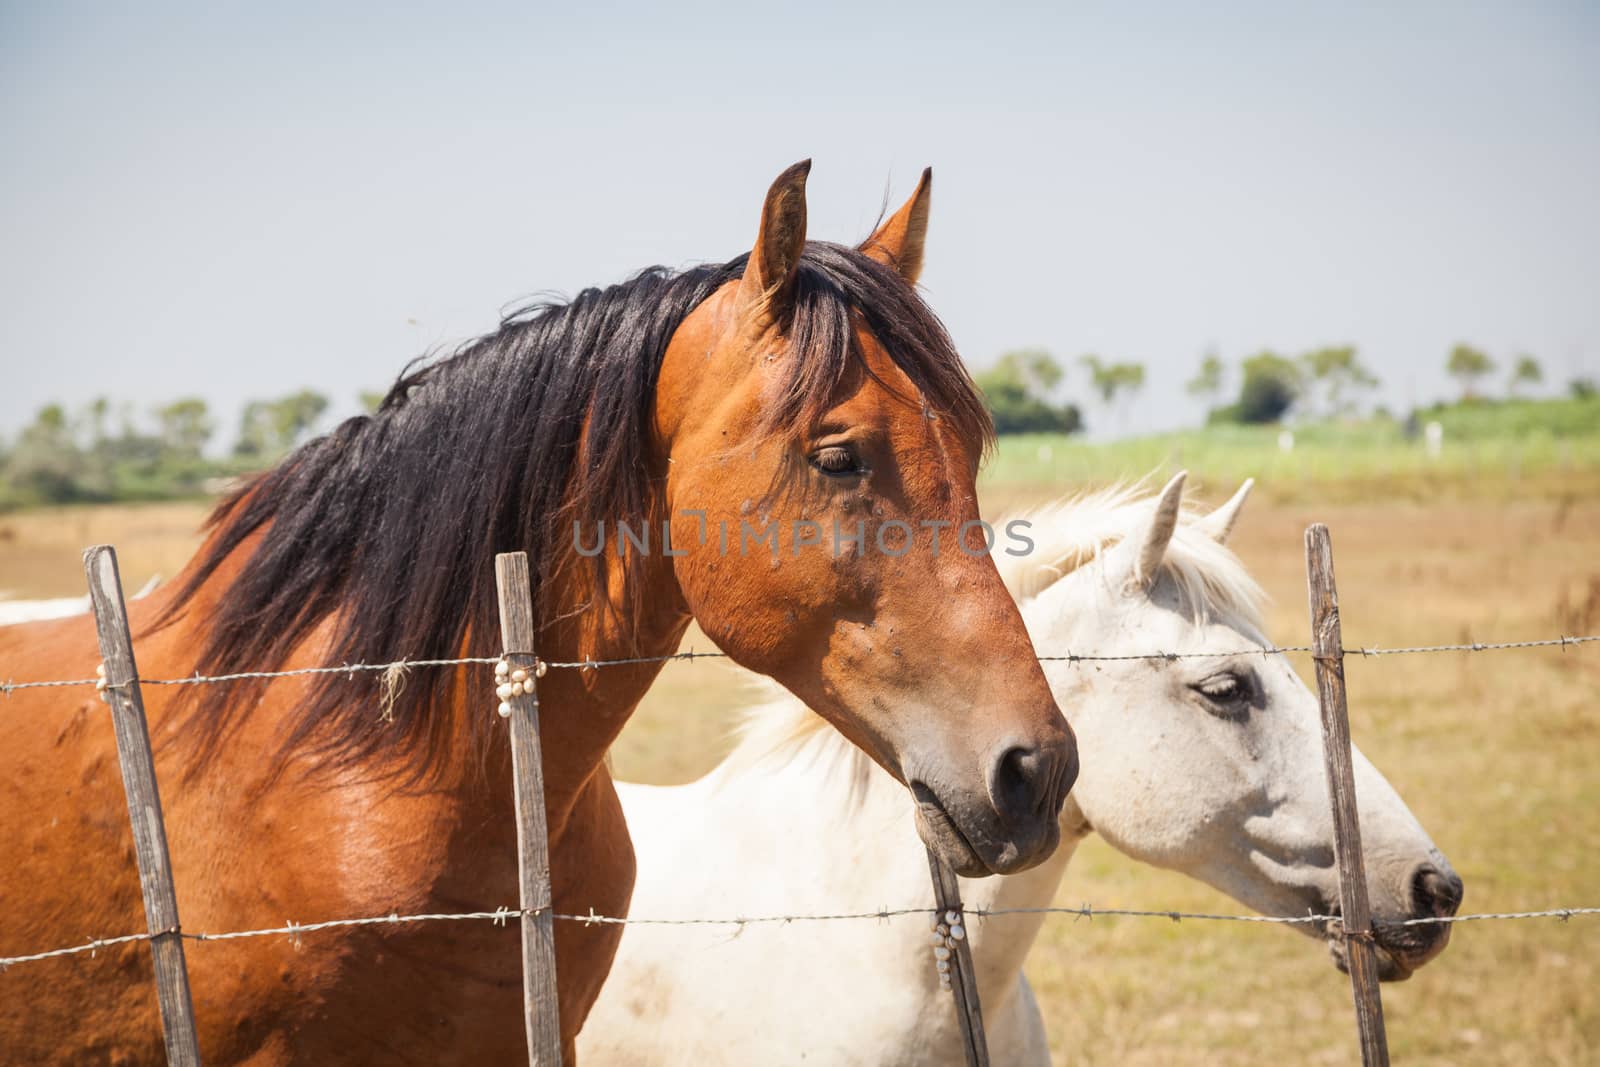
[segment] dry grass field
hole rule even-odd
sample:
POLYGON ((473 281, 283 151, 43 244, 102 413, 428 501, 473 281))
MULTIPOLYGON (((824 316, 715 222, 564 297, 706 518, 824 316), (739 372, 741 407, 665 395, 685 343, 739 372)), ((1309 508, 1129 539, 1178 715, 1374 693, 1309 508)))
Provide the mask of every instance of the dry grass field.
POLYGON ((109 542, 117 548, 120 570, 130 595, 154 574, 171 579, 201 542, 197 531, 210 507, 202 503, 148 504, 47 508, 0 515, 0 598, 17 599, 82 595, 87 592, 81 558, 84 547, 109 542))
MULTIPOLYGON (((1508 911, 1600 902, 1600 646, 1576 649, 1355 659, 1348 667, 1354 738, 1399 790, 1466 880, 1465 912, 1508 911)), ((1326 521, 1333 532, 1346 642, 1349 646, 1484 641, 1600 632, 1600 498, 1589 483, 1527 497, 1361 500, 1316 506, 1268 484, 1242 520, 1234 545, 1273 597, 1269 632, 1286 644, 1306 637, 1302 535, 1308 522, 1326 521)), ((1091 1064, 1223 1064, 1348 1063, 1357 1059, 1348 985, 1318 944, 1280 928, 1131 919, 1062 920, 1050 922, 1029 966, 1060 1060, 1091 1064)), ((1391 1046, 1398 1063, 1581 1064, 1600 1059, 1600 918, 1465 924, 1444 956, 1406 983, 1384 987, 1391 1046)), ((115 542, 130 586, 156 571, 170 577, 193 544, 198 504, 19 513, 0 517, 0 590, 30 597, 81 593, 78 549, 98 539, 115 542)), ((737 672, 714 661, 670 664, 615 750, 621 776, 651 782, 683 782, 711 767, 726 747, 729 712, 744 699, 737 672)), ((1239 905, 1179 876, 1130 863, 1093 838, 1080 850, 1059 897, 1060 904, 1236 912, 1239 905)), ((994 511, 1039 498, 1038 489, 990 493, 994 511)), ((20 665, 0 664, 0 674, 23 675, 20 665)), ((1232 485, 1202 487, 1215 500, 1232 485)))

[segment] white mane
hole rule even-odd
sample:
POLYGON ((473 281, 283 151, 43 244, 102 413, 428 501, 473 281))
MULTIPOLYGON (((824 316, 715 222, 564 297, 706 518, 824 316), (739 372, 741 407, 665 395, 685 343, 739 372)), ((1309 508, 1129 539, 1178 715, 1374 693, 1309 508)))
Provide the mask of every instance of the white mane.
MULTIPOLYGON (((1026 532, 1035 546, 1026 556, 1009 556, 1001 549, 994 558, 1002 579, 1020 605, 1041 594, 1062 578, 1090 562, 1149 522, 1156 500, 1145 484, 1115 486, 1070 496, 1023 516, 1032 525, 1026 532)), ((771 760, 787 763, 801 757, 833 763, 861 782, 870 770, 870 759, 798 699, 765 680, 757 685, 766 697, 745 711, 737 730, 739 742, 722 767, 729 775, 771 760)), ((1162 559, 1160 578, 1166 578, 1177 588, 1182 606, 1198 624, 1213 615, 1232 614, 1259 630, 1264 593, 1234 553, 1192 524, 1199 514, 1186 509, 1162 559)))
MULTIPOLYGON (((1034 597, 1070 573, 1087 564, 1131 534, 1141 532, 1150 519, 1156 499, 1143 485, 1119 485, 1058 500, 1025 517, 1032 524, 1027 533, 1036 544, 1027 556, 1011 556, 1000 550, 994 558, 1003 580, 1020 604, 1034 597)), ((1232 551, 1193 524, 1201 515, 1186 506, 1163 556, 1160 575, 1175 584, 1183 605, 1197 624, 1215 615, 1235 615, 1259 630, 1264 592, 1232 551)))

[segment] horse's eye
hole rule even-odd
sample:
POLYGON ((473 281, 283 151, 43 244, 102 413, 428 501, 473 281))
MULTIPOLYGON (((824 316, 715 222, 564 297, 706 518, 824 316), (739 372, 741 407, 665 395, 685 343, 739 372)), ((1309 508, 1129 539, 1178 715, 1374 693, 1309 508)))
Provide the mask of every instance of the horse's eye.
POLYGON ((817 450, 811 457, 812 464, 820 471, 833 476, 845 476, 863 473, 864 469, 858 457, 850 447, 843 445, 830 445, 817 450))
POLYGON ((1232 705, 1240 703, 1250 696, 1250 686, 1248 680, 1235 673, 1224 672, 1209 677, 1194 685, 1194 690, 1214 704, 1223 705, 1232 705))

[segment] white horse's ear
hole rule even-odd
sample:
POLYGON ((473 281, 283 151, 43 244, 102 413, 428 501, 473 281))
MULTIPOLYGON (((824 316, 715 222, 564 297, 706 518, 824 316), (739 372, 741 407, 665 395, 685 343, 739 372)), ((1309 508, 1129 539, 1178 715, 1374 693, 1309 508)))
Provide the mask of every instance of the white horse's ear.
POLYGON ((1107 566, 1111 574, 1121 576, 1123 590, 1133 593, 1147 590, 1158 576, 1164 555, 1178 524, 1187 472, 1181 470, 1163 489, 1158 498, 1149 524, 1136 536, 1118 545, 1116 561, 1107 566))
POLYGON ((1248 478, 1227 502, 1194 523, 1195 528, 1219 543, 1225 543, 1233 528, 1254 484, 1253 478, 1248 478))

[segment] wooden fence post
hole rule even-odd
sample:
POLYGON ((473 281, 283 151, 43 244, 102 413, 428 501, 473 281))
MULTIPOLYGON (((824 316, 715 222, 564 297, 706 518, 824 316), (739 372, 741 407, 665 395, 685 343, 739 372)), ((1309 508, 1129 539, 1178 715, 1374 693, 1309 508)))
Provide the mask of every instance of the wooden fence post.
POLYGON ((536 634, 527 555, 519 552, 496 555, 496 576, 504 657, 515 671, 525 672, 525 692, 508 698, 518 844, 525 1022, 530 1063, 536 1067, 561 1067, 561 1043, 551 887, 536 685, 538 661, 534 651, 536 634))
POLYGON ((167 1061, 175 1067, 198 1067, 201 1061, 162 810, 115 550, 107 544, 85 550, 84 565, 97 632, 120 767, 125 791, 151 945, 167 1061))
POLYGON ((1387 1066, 1389 1061, 1362 852, 1345 689, 1342 638, 1329 530, 1322 524, 1314 524, 1306 530, 1307 573, 1314 661, 1320 699, 1323 748, 1332 808, 1341 900, 1341 917, 1363 1061, 1367 1067, 1387 1066))
MULTIPOLYGON (((949 942, 952 950, 951 984, 968 1067, 988 1067, 990 1063, 975 971, 970 946, 970 936, 949 942)), ((930 849, 928 856, 938 914, 934 923, 948 922, 949 913, 954 912, 965 926, 965 919, 957 874, 930 849)))

